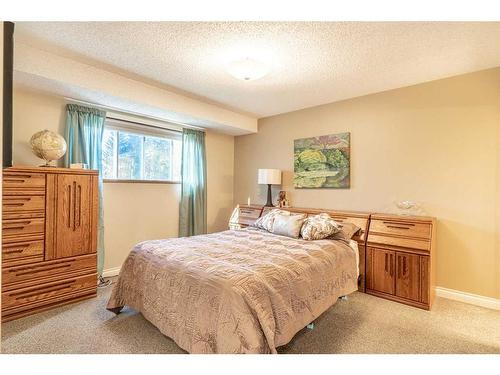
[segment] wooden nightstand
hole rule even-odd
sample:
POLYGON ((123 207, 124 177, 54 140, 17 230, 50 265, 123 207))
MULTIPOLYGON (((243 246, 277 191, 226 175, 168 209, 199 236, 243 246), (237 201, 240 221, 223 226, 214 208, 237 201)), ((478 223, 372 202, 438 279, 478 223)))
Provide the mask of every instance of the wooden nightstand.
POLYGON ((262 212, 263 206, 259 205, 239 205, 234 209, 229 222, 229 229, 234 230, 241 229, 246 227, 254 223, 260 216, 262 212))
POLYGON ((367 239, 366 258, 366 293, 425 309, 430 310, 434 297, 435 263, 435 239, 436 223, 434 218, 430 217, 406 216, 379 214, 372 214, 370 221, 367 239))

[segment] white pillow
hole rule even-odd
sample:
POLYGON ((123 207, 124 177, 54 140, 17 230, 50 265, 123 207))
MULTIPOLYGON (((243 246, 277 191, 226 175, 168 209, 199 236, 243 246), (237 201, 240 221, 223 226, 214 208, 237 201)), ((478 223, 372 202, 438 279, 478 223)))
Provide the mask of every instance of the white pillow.
POLYGON ((321 214, 308 217, 305 221, 301 229, 301 235, 303 239, 308 240, 318 240, 326 238, 331 236, 335 234, 341 230, 341 224, 337 222, 333 219, 326 213, 321 213, 321 214))
POLYGON ((291 212, 278 209, 272 209, 271 211, 257 219, 253 225, 254 226, 260 229, 263 229, 267 231, 272 232, 274 220, 277 215, 284 215, 289 216, 291 212))
POLYGON ((298 238, 300 235, 301 228, 307 216, 303 214, 289 215, 279 215, 281 214, 275 216, 273 224, 272 233, 274 234, 281 235, 294 238, 298 238))

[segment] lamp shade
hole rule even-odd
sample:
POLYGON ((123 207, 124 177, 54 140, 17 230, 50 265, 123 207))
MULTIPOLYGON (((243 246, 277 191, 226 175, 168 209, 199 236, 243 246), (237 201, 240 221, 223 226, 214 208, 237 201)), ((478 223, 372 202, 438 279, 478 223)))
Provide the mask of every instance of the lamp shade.
POLYGON ((281 183, 281 170, 275 169, 259 169, 258 172, 258 184, 265 184, 280 185, 281 183))

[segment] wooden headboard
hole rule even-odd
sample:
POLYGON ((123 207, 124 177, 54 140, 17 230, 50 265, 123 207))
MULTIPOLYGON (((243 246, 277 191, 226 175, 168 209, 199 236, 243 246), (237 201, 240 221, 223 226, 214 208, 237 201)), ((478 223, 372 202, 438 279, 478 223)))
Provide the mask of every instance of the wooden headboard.
MULTIPOLYGON (((309 215, 316 215, 320 213, 327 213, 338 222, 346 222, 351 223, 361 228, 361 229, 357 235, 352 238, 358 242, 359 256, 359 269, 360 275, 358 281, 358 290, 365 292, 365 262, 366 244, 370 215, 369 213, 350 211, 342 211, 322 209, 288 207, 280 209, 295 213, 301 213, 309 215)), ((265 214, 270 210, 277 208, 275 207, 264 207, 261 215, 265 214)))

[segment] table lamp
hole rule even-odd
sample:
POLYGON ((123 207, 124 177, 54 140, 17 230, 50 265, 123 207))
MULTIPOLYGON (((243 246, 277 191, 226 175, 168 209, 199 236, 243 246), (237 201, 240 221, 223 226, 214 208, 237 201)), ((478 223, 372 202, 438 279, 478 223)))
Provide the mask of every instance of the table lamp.
POLYGON ((271 207, 273 206, 272 202, 271 185, 281 185, 281 170, 275 169, 258 169, 258 184, 267 184, 268 186, 267 201, 265 205, 267 207, 271 207))

